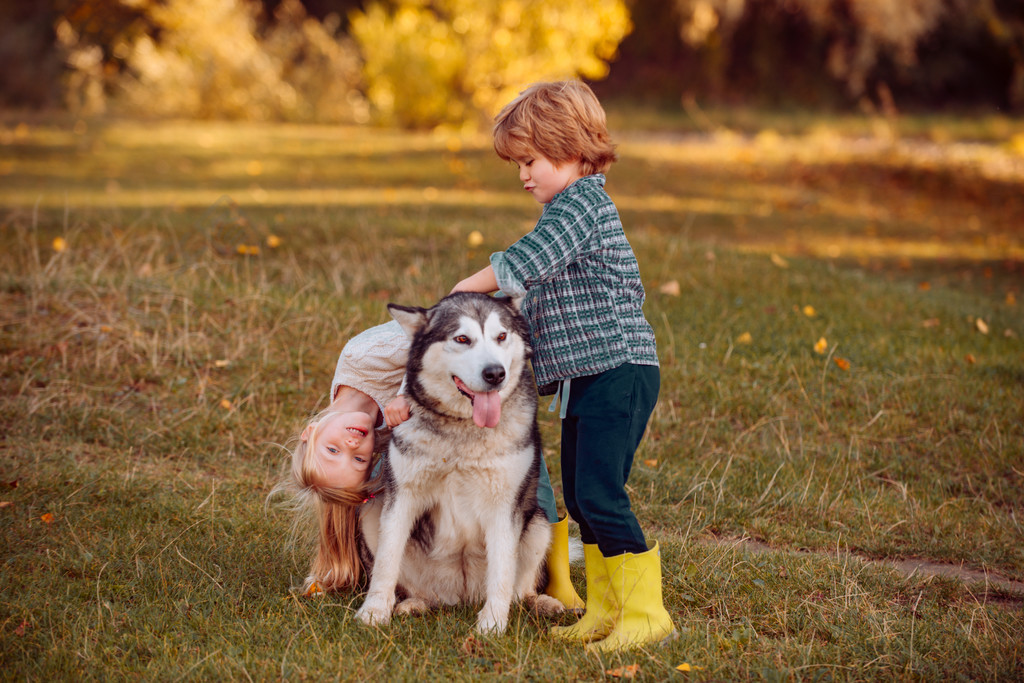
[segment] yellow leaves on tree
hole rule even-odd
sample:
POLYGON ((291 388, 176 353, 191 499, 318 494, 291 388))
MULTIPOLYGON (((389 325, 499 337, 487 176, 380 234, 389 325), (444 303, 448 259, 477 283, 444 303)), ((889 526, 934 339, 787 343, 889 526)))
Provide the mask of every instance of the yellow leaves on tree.
POLYGON ((555 3, 526 0, 437 0, 429 5, 416 0, 400 0, 389 7, 377 1, 351 15, 351 32, 361 48, 368 96, 380 122, 420 128, 463 123, 481 114, 488 119, 531 82, 580 76, 599 80, 608 74, 608 62, 632 27, 627 7, 622 0, 565 0, 555 3))

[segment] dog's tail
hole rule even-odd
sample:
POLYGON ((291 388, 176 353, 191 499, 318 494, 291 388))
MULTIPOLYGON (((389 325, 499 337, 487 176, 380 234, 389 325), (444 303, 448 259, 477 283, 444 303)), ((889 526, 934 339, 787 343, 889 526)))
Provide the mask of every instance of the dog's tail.
POLYGON ((576 536, 570 536, 568 539, 569 563, 572 565, 582 565, 584 561, 584 555, 583 544, 580 538, 576 536))

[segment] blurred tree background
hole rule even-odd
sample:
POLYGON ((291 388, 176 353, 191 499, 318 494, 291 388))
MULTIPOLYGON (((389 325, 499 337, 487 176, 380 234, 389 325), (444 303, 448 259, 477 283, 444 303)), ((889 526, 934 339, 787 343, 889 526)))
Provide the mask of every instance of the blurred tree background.
POLYGON ((539 0, 57 0, 47 2, 1 1, 0 8, 0 106, 23 109, 66 109, 79 114, 396 124, 415 129, 480 123, 530 81, 578 76, 592 82, 603 98, 626 98, 674 108, 689 102, 881 112, 946 109, 1024 110, 1024 3, 1020 0, 562 0, 556 3, 539 0))

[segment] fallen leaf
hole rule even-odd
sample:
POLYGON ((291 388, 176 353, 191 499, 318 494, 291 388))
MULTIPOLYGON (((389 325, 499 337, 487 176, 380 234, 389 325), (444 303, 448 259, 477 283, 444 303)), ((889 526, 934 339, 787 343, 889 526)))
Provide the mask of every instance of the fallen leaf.
POLYGON ((789 262, 781 256, 776 253, 772 253, 770 257, 772 263, 780 268, 789 268, 789 262))
POLYGON ((923 321, 922 323, 923 327, 928 328, 936 327, 940 325, 940 320, 937 318, 931 318, 923 321))
POLYGON ((16 636, 24 636, 26 630, 29 625, 27 619, 23 619, 19 625, 16 628, 14 632, 16 636))
POLYGON ((220 368, 228 367, 231 361, 224 359, 219 359, 214 361, 215 367, 220 368))
POLYGON ((461 649, 464 654, 471 655, 479 655, 484 649, 484 643, 477 639, 474 635, 470 634, 461 644, 461 649))
POLYGON ((750 332, 745 332, 737 337, 736 342, 737 344, 748 345, 752 343, 752 336, 750 332))
POLYGON ((989 332, 989 328, 986 322, 982 319, 978 318, 975 322, 976 329, 981 333, 987 335, 989 332))
POLYGON ((839 357, 834 357, 834 361, 837 366, 844 371, 848 371, 850 368, 850 363, 847 359, 839 357))
POLYGON ((223 409, 228 410, 232 409, 233 405, 231 401, 225 398, 221 400, 220 405, 223 409))
POLYGON ((67 248, 67 244, 66 240, 62 237, 56 237, 52 242, 52 247, 55 252, 59 253, 64 252, 67 248))
POLYGON ((8 507, 13 506, 13 502, 11 501, 0 501, 0 508, 4 508, 8 507))
POLYGON ((1012 306, 1016 304, 1016 295, 1012 292, 1007 292, 1005 299, 1005 303, 1012 306))
POLYGON ((657 459, 646 459, 643 461, 646 466, 651 467, 655 467, 659 464, 657 459))
POLYGON ((704 670, 704 668, 700 666, 696 665, 692 665, 688 663, 684 663, 677 666, 676 670, 683 672, 697 671, 704 670))
POLYGON ((626 678, 633 679, 639 672, 639 664, 631 664, 626 666, 613 669, 605 670, 606 674, 616 678, 626 678))
POLYGON ((815 352, 819 354, 823 354, 827 351, 828 343, 825 337, 820 337, 813 347, 815 352))
POLYGON ((807 317, 811 318, 815 317, 817 313, 814 307, 809 305, 805 305, 802 310, 803 314, 807 317))
POLYGON ((965 355, 964 359, 967 363, 972 365, 976 363, 976 359, 974 355, 969 353, 965 355))
POLYGON ((467 239, 467 243, 468 247, 473 248, 481 246, 484 242, 484 238, 481 232, 477 230, 474 230, 468 234, 467 239))
POLYGON ((926 281, 923 281, 919 283, 918 288, 920 291, 929 291, 931 288, 930 282, 926 281))
POLYGON ((673 280, 663 284, 658 290, 663 294, 671 296, 681 296, 681 286, 677 280, 673 280))
POLYGON ((54 515, 51 513, 44 513, 40 518, 44 523, 49 524, 53 523, 55 519, 54 515))

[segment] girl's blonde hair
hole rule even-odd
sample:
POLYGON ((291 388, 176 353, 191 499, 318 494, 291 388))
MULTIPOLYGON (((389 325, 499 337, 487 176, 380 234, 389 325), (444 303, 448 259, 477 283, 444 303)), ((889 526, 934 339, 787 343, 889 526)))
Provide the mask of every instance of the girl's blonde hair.
POLYGON ((499 157, 507 161, 527 159, 539 153, 557 166, 580 161, 582 176, 605 172, 618 157, 607 129, 605 111, 589 86, 578 80, 569 81, 537 83, 526 89, 497 115, 494 130, 494 148, 499 157))
POLYGON ((316 442, 321 426, 343 411, 328 408, 312 418, 304 431, 308 438, 295 437, 296 445, 291 450, 289 474, 272 490, 270 497, 282 494, 289 496, 286 506, 295 513, 292 526, 292 539, 302 542, 303 547, 316 546, 308 575, 302 587, 303 593, 349 589, 358 585, 362 576, 362 565, 359 553, 359 507, 380 490, 378 479, 370 479, 353 490, 325 485, 318 459, 308 456, 316 442), (316 528, 316 539, 309 538, 316 528))

